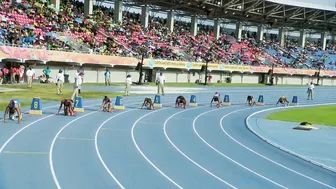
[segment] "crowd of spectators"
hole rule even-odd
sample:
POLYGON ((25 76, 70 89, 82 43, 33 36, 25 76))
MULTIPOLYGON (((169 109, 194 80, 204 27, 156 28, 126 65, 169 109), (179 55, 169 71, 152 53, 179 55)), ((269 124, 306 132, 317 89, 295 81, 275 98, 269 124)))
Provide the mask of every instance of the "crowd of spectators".
POLYGON ((123 12, 123 22, 119 23, 112 19, 114 12, 113 8, 99 7, 95 6, 92 15, 84 17, 84 6, 82 2, 68 0, 65 2, 61 1, 60 11, 56 12, 55 7, 46 0, 29 0, 12 6, 9 1, 2 1, 0 5, 0 43, 7 45, 14 45, 32 48, 67 51, 84 51, 89 48, 90 53, 118 56, 126 56, 131 57, 143 55, 147 58, 174 60, 185 60, 199 62, 205 62, 231 64, 264 66, 272 64, 278 67, 304 68, 308 69, 323 66, 326 70, 335 67, 335 62, 331 57, 334 53, 329 45, 327 51, 322 51, 317 48, 318 44, 310 43, 303 49, 297 47, 297 43, 288 40, 285 48, 280 48, 275 39, 262 41, 257 43, 254 38, 247 33, 241 41, 236 41, 234 33, 221 33, 219 39, 215 39, 212 26, 199 25, 199 33, 195 36, 190 35, 191 23, 175 21, 173 33, 166 26, 167 19, 150 17, 148 28, 142 28, 140 22, 140 14, 128 12, 123 12))

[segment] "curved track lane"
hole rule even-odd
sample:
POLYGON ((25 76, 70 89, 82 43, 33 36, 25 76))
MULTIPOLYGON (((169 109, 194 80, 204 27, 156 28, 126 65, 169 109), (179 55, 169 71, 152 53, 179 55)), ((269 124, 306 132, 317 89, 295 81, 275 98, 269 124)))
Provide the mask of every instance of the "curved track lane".
MULTIPOLYGON (((152 111, 142 110, 137 110, 143 102, 143 97, 130 97, 124 98, 125 107, 129 110, 116 111, 111 114, 96 112, 100 104, 92 104, 94 108, 88 108, 76 118, 48 115, 37 117, 28 116, 22 125, 11 123, 12 128, 2 128, 4 134, 0 136, 0 142, 4 144, 1 149, 0 163, 1 167, 0 176, 0 188, 13 189, 30 187, 38 189, 61 188, 67 189, 80 188, 84 189, 95 188, 158 188, 162 189, 179 188, 203 189, 208 188, 214 189, 233 188, 301 188, 336 188, 336 174, 297 158, 270 145, 261 140, 247 129, 245 125, 245 118, 257 110, 261 110, 275 106, 270 104, 263 107, 247 107, 243 105, 247 94, 251 94, 257 97, 260 92, 269 93, 265 98, 266 102, 273 101, 281 93, 288 96, 297 94, 301 100, 305 97, 300 91, 289 88, 272 91, 252 89, 242 90, 226 90, 231 96, 233 106, 220 108, 209 107, 208 97, 213 95, 213 88, 196 95, 202 100, 197 108, 178 109, 172 108, 176 95, 169 95, 162 97, 163 108, 152 111), (21 152, 4 154, 5 151, 10 152, 21 152), (17 183, 18 177, 22 181, 17 183), (35 152, 28 154, 22 152, 35 152)), ((329 94, 331 89, 321 89, 321 99, 313 102, 304 101, 300 104, 333 102, 335 98, 329 94)), ((57 105, 52 109, 56 111, 57 105)))

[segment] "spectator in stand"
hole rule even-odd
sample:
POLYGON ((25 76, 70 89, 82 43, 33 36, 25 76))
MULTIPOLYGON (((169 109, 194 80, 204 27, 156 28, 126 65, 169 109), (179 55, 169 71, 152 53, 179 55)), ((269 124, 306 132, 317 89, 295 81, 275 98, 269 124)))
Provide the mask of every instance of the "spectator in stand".
POLYGON ((164 89, 165 81, 165 77, 161 72, 160 74, 157 78, 156 81, 156 85, 157 83, 158 89, 157 94, 159 95, 161 91, 162 96, 163 94, 164 96, 164 89))
POLYGON ((30 88, 32 87, 33 79, 34 74, 35 76, 35 72, 31 66, 30 66, 28 70, 26 71, 27 81, 27 87, 30 88))
POLYGON ((125 85, 126 85, 125 90, 125 96, 130 96, 130 91, 132 83, 132 80, 131 75, 127 75, 125 85))
POLYGON ((55 80, 57 87, 57 94, 60 95, 62 94, 62 92, 64 81, 64 75, 62 70, 60 69, 56 77, 56 82, 55 80))

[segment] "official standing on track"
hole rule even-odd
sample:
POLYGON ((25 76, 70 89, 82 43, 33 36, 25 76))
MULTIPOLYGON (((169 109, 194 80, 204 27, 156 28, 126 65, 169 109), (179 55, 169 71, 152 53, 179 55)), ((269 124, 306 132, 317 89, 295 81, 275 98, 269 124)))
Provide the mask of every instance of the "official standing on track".
POLYGON ((162 95, 164 95, 164 91, 165 77, 161 72, 160 75, 157 77, 156 82, 157 86, 158 84, 158 89, 157 93, 159 96, 161 90, 162 95))
POLYGON ((308 87, 307 93, 308 95, 307 100, 313 100, 313 92, 315 87, 313 83, 312 81, 308 87))
POLYGON ((82 83, 82 76, 85 74, 81 72, 81 74, 80 72, 75 80, 73 87, 73 93, 71 99, 72 100, 74 101, 75 97, 78 97, 78 91, 82 83))
POLYGON ((62 92, 64 81, 64 75, 62 70, 60 69, 56 77, 56 82, 55 80, 57 87, 57 93, 58 95, 62 94, 62 92))
POLYGON ((132 81, 131 75, 127 75, 125 85, 126 85, 125 88, 125 96, 129 96, 130 94, 130 92, 132 81))

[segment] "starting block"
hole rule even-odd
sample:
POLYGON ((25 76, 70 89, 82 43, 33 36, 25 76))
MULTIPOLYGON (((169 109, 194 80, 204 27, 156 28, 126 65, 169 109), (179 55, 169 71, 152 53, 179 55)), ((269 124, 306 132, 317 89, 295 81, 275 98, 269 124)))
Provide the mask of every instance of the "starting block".
POLYGON ((154 108, 162 108, 161 100, 160 95, 155 95, 154 102, 154 106, 153 104, 154 108))
POLYGON ((31 105, 31 107, 29 113, 31 115, 42 115, 42 107, 40 98, 35 98, 37 97, 33 98, 31 105))
POLYGON ((222 103, 223 106, 231 106, 230 99, 229 95, 225 95, 224 98, 224 99, 222 103))
POLYGON ((298 102, 298 97, 297 96, 293 96, 292 101, 293 102, 288 105, 293 106, 298 106, 299 105, 298 102))
POLYGON ((114 109, 117 110, 124 110, 125 108, 123 104, 123 97, 121 96, 117 96, 116 99, 114 109))
POLYGON ((196 102, 196 96, 195 95, 191 95, 190 100, 189 106, 193 107, 197 107, 198 105, 196 102))
POLYGON ((256 104, 256 106, 264 106, 265 105, 263 95, 259 95, 258 100, 256 104))
POLYGON ((83 104, 83 100, 82 97, 77 97, 75 98, 74 107, 74 111, 77 112, 84 112, 83 104))

